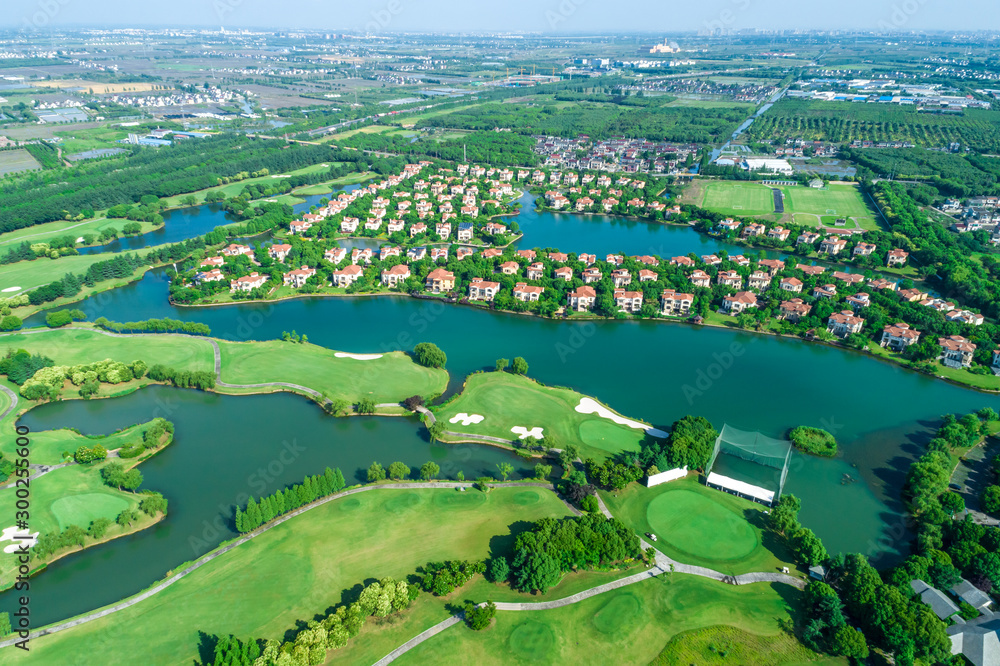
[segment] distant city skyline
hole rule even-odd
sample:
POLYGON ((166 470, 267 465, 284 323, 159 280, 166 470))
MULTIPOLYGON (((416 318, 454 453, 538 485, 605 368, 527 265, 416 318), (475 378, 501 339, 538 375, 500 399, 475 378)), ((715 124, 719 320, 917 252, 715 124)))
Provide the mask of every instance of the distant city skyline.
POLYGON ((8 0, 7 8, 0 16, 0 27, 32 29, 86 27, 151 27, 304 30, 328 30, 332 32, 382 32, 431 31, 576 33, 725 31, 746 29, 801 30, 934 30, 977 31, 1000 29, 1000 17, 995 0, 967 0, 957 3, 940 0, 844 0, 823 4, 788 0, 709 0, 700 3, 628 0, 610 6, 598 0, 509 0, 503 3, 472 3, 449 0, 382 0, 335 4, 318 0, 285 0, 277 4, 256 0, 173 0, 169 2, 138 3, 133 0, 8 0))

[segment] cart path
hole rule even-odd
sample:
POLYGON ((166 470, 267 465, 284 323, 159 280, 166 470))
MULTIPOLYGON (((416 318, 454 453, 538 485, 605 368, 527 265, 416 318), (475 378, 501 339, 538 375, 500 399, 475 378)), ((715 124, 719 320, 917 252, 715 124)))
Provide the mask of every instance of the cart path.
POLYGON ((18 403, 18 394, 6 386, 0 385, 0 390, 7 395, 11 403, 0 415, 0 419, 4 418, 12 412, 16 407, 18 403))
MULTIPOLYGON (((471 489, 473 482, 440 481, 436 482, 393 483, 362 486, 331 495, 288 513, 253 531, 237 538, 233 541, 204 556, 181 571, 174 574, 145 591, 97 611, 31 632, 28 637, 32 639, 60 632, 113 614, 135 605, 157 594, 213 560, 254 538, 301 514, 335 500, 354 494, 378 490, 443 489, 454 490, 458 488, 471 489)), ((530 487, 554 490, 552 483, 536 482, 508 482, 503 487, 530 487)), ((21 639, 16 636, 0 642, 0 648, 9 647, 21 639)))

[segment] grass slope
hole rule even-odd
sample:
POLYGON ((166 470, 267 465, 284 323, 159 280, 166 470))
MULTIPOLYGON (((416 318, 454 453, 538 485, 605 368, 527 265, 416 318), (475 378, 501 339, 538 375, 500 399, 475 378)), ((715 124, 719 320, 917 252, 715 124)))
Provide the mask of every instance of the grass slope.
POLYGON ((299 344, 277 341, 248 343, 234 343, 220 342, 222 361, 222 377, 225 382, 244 384, 268 382, 287 382, 303 385, 325 392, 331 397, 353 400, 362 397, 371 397, 377 402, 398 402, 413 395, 439 395, 446 387, 448 378, 447 371, 420 366, 402 352, 387 353, 375 360, 358 360, 350 358, 337 358, 331 350, 307 343, 299 344))
POLYGON ((660 538, 652 545, 668 556, 685 563, 703 566, 731 575, 760 571, 774 572, 785 566, 794 569, 791 557, 769 532, 762 528, 764 506, 703 486, 694 476, 649 488, 634 483, 615 494, 601 493, 611 512, 638 533, 652 532, 660 538))
MULTIPOLYGON (((685 632, 722 624, 734 627, 761 640, 784 645, 796 641, 781 629, 795 614, 800 592, 786 586, 751 585, 735 587, 697 577, 672 574, 593 597, 577 604, 552 610, 498 613, 493 627, 481 632, 474 632, 462 626, 456 626, 418 646, 396 661, 401 666, 464 663, 487 664, 582 664, 597 663, 640 664, 652 662, 671 639, 685 632)), ((803 663, 820 657, 798 645, 792 652, 797 663, 803 663)), ((779 664, 785 661, 734 661, 730 663, 779 664)))
POLYGON ((496 488, 487 495, 475 492, 459 493, 446 485, 442 489, 374 491, 337 500, 310 511, 225 554, 154 597, 124 611, 32 642, 32 649, 21 661, 41 664, 70 663, 80 654, 101 654, 106 664, 163 663, 191 663, 196 657, 200 631, 220 635, 232 633, 242 637, 279 638, 299 620, 308 618, 334 604, 363 581, 385 576, 404 577, 431 560, 486 557, 492 549, 510 548, 509 524, 568 515, 567 507, 551 492, 538 489, 535 503, 524 504, 524 488, 496 488))
MULTIPOLYGON (((85 221, 59 220, 9 232, 0 235, 0 249, 7 250, 5 246, 26 240, 32 243, 44 243, 52 238, 67 235, 71 236, 75 239, 88 234, 98 235, 105 229, 111 227, 120 232, 122 228, 129 220, 110 218, 100 218, 85 221)), ((155 228, 151 222, 138 222, 141 227, 141 233, 145 233, 155 228)))
POLYGON ((448 431, 486 435, 511 439, 517 437, 510 429, 515 426, 542 427, 546 446, 560 448, 568 443, 580 446, 584 458, 591 456, 602 459, 611 454, 626 450, 637 451, 644 434, 642 430, 620 425, 596 415, 576 413, 575 408, 585 396, 569 389, 547 387, 525 377, 506 372, 489 372, 470 375, 460 395, 441 409, 436 415, 448 431), (464 426, 461 422, 451 423, 450 419, 459 413, 476 414, 486 417, 481 423, 464 426))
POLYGON ((64 328, 29 334, 20 333, 0 336, 0 351, 11 349, 24 349, 32 353, 41 353, 53 359, 57 365, 72 365, 108 359, 129 363, 135 360, 142 360, 149 365, 159 363, 181 370, 199 370, 212 371, 214 367, 214 355, 210 343, 204 339, 167 336, 141 335, 125 338, 104 335, 96 330, 84 328, 64 328))

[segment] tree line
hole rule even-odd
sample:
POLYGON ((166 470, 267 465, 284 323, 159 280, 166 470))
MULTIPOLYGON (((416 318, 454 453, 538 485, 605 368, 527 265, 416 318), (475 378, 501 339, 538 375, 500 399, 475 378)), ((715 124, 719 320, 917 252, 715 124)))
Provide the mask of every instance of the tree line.
POLYGON ((235 514, 235 528, 241 533, 250 532, 278 517, 321 498, 337 493, 345 487, 345 479, 340 469, 327 467, 322 475, 306 476, 303 482, 277 491, 256 501, 251 496, 244 510, 237 506, 235 514))
POLYGON ((181 333, 192 335, 210 336, 211 330, 208 325, 198 322, 188 322, 167 318, 158 319, 153 318, 142 321, 124 322, 112 322, 103 316, 94 321, 94 325, 105 330, 118 333, 181 333))

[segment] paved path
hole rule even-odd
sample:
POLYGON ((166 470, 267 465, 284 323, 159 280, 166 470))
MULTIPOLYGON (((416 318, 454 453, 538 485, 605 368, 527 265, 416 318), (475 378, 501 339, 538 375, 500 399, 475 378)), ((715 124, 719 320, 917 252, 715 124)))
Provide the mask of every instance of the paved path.
MULTIPOLYGON (((441 489, 472 488, 473 482, 462 482, 443 481, 431 482, 394 483, 362 486, 325 497, 282 516, 250 533, 245 534, 226 545, 204 556, 192 564, 145 591, 115 604, 79 617, 29 633, 29 639, 52 634, 108 616, 135 605, 155 595, 211 561, 258 536, 299 515, 330 502, 350 495, 377 490, 426 489, 441 489)), ((533 487, 552 489, 552 484, 533 482, 511 482, 503 485, 507 487, 533 487)), ((8 647, 20 639, 16 636, 0 642, 0 648, 8 647)))
POLYGON ((11 403, 0 415, 0 419, 4 418, 14 410, 18 403, 18 395, 8 387, 0 385, 0 390, 7 395, 11 403))
MULTIPOLYGON (((512 442, 512 438, 508 439, 497 437, 470 433, 466 433, 444 430, 442 434, 450 435, 459 438, 499 443, 510 446, 512 442)), ((423 406, 419 406, 416 411, 428 417, 428 425, 433 425, 436 421, 436 417, 430 410, 423 406)))
POLYGON ((384 666, 392 662, 400 656, 422 643, 445 630, 465 620, 461 614, 457 614, 433 626, 412 639, 403 644, 378 661, 374 666, 384 666))

